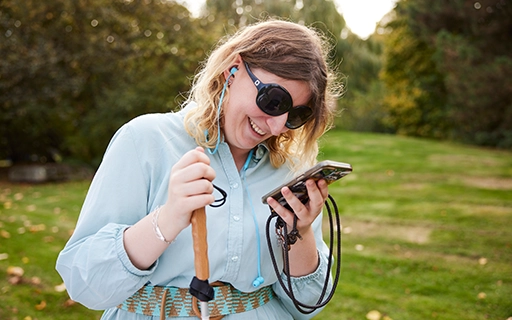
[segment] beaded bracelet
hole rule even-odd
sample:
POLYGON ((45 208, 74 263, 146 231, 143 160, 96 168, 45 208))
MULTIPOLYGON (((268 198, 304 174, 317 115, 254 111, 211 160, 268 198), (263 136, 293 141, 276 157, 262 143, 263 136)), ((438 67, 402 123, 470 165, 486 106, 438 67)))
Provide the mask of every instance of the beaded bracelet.
POLYGON ((158 225, 158 219, 160 212, 161 206, 158 206, 154 212, 153 211, 153 216, 152 221, 153 229, 157 238, 162 241, 168 244, 173 243, 168 241, 167 241, 163 235, 158 225))

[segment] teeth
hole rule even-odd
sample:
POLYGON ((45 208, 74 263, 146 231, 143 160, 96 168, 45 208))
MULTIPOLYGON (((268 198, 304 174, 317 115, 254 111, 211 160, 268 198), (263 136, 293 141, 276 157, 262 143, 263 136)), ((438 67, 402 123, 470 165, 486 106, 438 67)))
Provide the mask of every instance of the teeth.
POLYGON ((251 126, 255 132, 256 132, 260 135, 262 135, 262 136, 266 134, 263 130, 258 127, 252 120, 253 119, 249 119, 250 121, 251 126))

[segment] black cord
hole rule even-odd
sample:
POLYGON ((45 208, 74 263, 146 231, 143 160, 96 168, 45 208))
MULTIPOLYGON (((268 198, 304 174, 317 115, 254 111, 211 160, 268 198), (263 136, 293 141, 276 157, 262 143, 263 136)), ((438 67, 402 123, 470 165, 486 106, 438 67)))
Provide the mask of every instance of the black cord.
MULTIPOLYGON (((284 291, 294 304, 298 311, 304 314, 309 314, 326 305, 333 297, 338 283, 341 269, 341 232, 342 228, 337 205, 333 197, 328 194, 328 200, 324 201, 328 213, 330 232, 329 251, 326 276, 320 296, 316 304, 312 305, 305 304, 297 300, 293 291, 290 273, 289 252, 291 247, 298 239, 302 239, 297 229, 297 216, 294 216, 292 231, 288 234, 288 227, 285 221, 269 206, 271 214, 267 220, 266 229, 267 244, 275 273, 280 284, 284 291), (287 287, 281 276, 281 272, 278 267, 272 245, 272 241, 270 235, 270 227, 271 221, 276 217, 275 229, 281 243, 283 252, 283 265, 284 272, 287 278, 287 287), (337 254, 335 275, 331 290, 324 300, 328 286, 332 267, 333 257, 334 240, 333 209, 336 226, 337 254)), ((220 207, 226 203, 227 193, 219 187, 213 185, 215 189, 221 193, 222 198, 215 200, 211 207, 220 207)))
POLYGON ((289 255, 288 251, 300 236, 296 228, 297 218, 295 215, 293 226, 293 230, 288 234, 287 225, 271 207, 271 214, 266 223, 266 231, 267 243, 273 266, 279 282, 284 291, 294 304, 298 311, 304 314, 309 314, 326 305, 332 298, 335 292, 339 279, 341 267, 341 226, 338 209, 335 201, 330 194, 325 202, 329 218, 330 230, 329 252, 326 279, 325 279, 321 294, 316 304, 312 305, 305 304, 297 300, 293 291, 290 274, 289 255), (273 218, 277 218, 275 226, 282 245, 283 253, 284 272, 287 277, 287 288, 280 275, 281 273, 278 267, 272 247, 272 243, 270 235, 270 224, 273 218), (332 267, 334 240, 333 213, 329 201, 333 206, 337 229, 337 249, 336 270, 332 288, 327 297, 323 300, 327 290, 332 267))
POLYGON ((222 198, 214 200, 214 203, 210 204, 210 207, 214 207, 215 208, 220 207, 225 204, 227 197, 227 192, 222 189, 214 184, 213 183, 213 187, 221 193, 222 197, 222 198))

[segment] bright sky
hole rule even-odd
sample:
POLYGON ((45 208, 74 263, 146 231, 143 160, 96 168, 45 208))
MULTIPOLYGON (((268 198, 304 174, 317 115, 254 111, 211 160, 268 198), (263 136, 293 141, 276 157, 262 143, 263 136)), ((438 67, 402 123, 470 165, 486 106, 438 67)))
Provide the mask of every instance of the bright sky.
MULTIPOLYGON (((393 9, 397 0, 334 0, 338 9, 343 15, 348 27, 361 38, 365 39, 372 34, 377 23, 381 20, 384 15, 393 9)), ((205 1, 203 0, 181 0, 180 3, 185 3, 192 12, 198 12, 205 1)))
POLYGON ((339 10, 342 14, 349 28, 361 38, 365 39, 373 33, 377 24, 382 18, 386 14, 393 9, 397 1, 398 0, 334 0, 339 10))

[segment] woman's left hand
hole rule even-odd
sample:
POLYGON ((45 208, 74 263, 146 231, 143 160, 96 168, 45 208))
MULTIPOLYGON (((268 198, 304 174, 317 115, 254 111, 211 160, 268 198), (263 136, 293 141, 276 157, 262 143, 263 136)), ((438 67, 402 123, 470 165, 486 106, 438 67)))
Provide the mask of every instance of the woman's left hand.
POLYGON ((318 256, 318 251, 316 247, 315 235, 312 226, 313 221, 318 217, 328 196, 328 186, 325 180, 322 179, 317 182, 310 178, 306 183, 309 201, 304 204, 298 199, 288 187, 283 187, 280 191, 290 207, 293 211, 287 209, 274 199, 270 197, 266 201, 274 210, 288 225, 288 230, 291 230, 294 223, 294 215, 297 215, 297 229, 301 240, 292 245, 289 254, 289 267, 290 275, 296 277, 308 275, 317 269, 319 261, 318 256))
POLYGON ((287 224, 289 231, 293 225, 294 213, 297 217, 297 230, 301 233, 309 229, 314 221, 321 211, 328 196, 328 183, 323 179, 316 181, 310 178, 306 183, 309 200, 306 204, 303 204, 293 193, 288 187, 284 187, 280 190, 283 196, 293 211, 293 212, 287 209, 274 199, 270 197, 266 201, 287 224))

